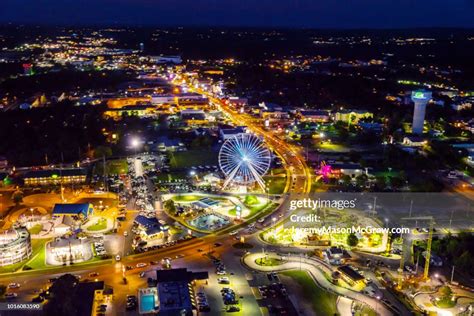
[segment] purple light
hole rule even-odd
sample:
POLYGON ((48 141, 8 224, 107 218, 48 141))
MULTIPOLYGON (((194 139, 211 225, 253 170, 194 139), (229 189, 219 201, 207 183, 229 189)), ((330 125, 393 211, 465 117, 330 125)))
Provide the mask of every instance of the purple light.
POLYGON ((320 173, 324 178, 328 178, 332 172, 332 167, 329 165, 322 165, 320 169, 320 173))

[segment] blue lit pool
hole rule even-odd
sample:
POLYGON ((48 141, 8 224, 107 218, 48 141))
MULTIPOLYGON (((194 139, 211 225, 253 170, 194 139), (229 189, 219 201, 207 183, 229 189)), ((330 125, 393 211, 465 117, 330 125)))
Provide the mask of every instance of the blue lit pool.
POLYGON ((140 313, 147 313, 154 312, 155 310, 155 295, 153 294, 142 294, 140 297, 139 308, 140 306, 140 313))

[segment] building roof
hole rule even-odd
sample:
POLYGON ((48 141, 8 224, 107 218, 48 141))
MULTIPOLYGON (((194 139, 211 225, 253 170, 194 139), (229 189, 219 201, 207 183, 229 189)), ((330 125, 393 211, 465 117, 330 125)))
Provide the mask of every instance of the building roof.
POLYGON ((145 233, 148 235, 154 235, 167 230, 167 227, 162 226, 158 221, 156 218, 152 218, 146 217, 142 215, 138 215, 135 219, 135 223, 136 223, 145 228, 145 233))
POLYGON ((80 168, 71 168, 67 169, 58 169, 36 170, 32 170, 27 172, 23 177, 24 179, 33 178, 38 178, 57 177, 64 176, 62 177, 69 176, 84 176, 88 175, 86 169, 80 168))
POLYGON ((325 110, 304 110, 300 111, 300 114, 304 116, 327 116, 329 115, 329 111, 325 110))
POLYGON ((83 203, 81 204, 55 204, 54 208, 53 209, 53 215, 77 215, 82 214, 86 216, 87 216, 92 209, 92 208, 91 204, 87 203, 83 203))
POLYGON ((159 315, 179 315, 181 310, 192 311, 192 303, 191 298, 190 289, 187 281, 173 281, 171 282, 166 282, 158 283, 157 287, 158 291, 159 311, 159 315))
POLYGON ((233 135, 245 133, 245 127, 241 126, 233 128, 221 128, 220 131, 223 135, 233 135))
POLYGON ((359 281, 364 279, 364 277, 358 272, 351 267, 347 265, 343 265, 338 268, 338 272, 339 271, 347 276, 352 280, 355 282, 359 281))
POLYGON ((332 169, 345 169, 350 170, 361 169, 361 170, 363 169, 360 164, 344 163, 334 163, 336 164, 331 164, 332 169))
POLYGON ((157 283, 164 282, 174 282, 183 281, 190 282, 194 280, 203 280, 208 279, 209 276, 207 271, 201 272, 196 272, 188 271, 187 268, 177 268, 179 269, 158 270, 156 271, 157 279, 157 283))
POLYGON ((138 215, 135 219, 135 222, 140 225, 149 228, 147 227, 152 227, 158 225, 160 225, 157 219, 155 218, 146 217, 142 215, 138 215))

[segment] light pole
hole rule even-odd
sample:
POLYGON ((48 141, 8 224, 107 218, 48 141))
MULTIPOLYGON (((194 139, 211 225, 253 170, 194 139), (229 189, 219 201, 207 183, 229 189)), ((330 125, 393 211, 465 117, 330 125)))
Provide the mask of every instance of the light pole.
POLYGON ((138 155, 137 154, 137 150, 140 144, 140 142, 138 138, 132 138, 131 142, 131 146, 134 150, 134 156, 138 155))
POLYGON ((455 266, 453 264, 452 269, 450 283, 452 284, 453 283, 454 275, 455 266))
POLYGON ((376 206, 377 196, 375 196, 374 199, 373 208, 373 212, 372 210, 373 214, 372 214, 374 218, 375 216, 376 210, 376 206))

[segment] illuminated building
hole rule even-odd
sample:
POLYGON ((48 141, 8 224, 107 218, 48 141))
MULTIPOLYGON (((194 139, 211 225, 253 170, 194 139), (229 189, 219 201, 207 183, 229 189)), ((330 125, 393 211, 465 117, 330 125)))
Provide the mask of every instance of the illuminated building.
POLYGON ((330 118, 329 113, 328 111, 320 110, 304 110, 300 111, 299 116, 300 120, 306 122, 328 122, 330 118))
POLYGON ((87 203, 83 203, 81 204, 55 204, 55 205, 52 212, 53 216, 74 216, 78 218, 86 218, 90 215, 91 215, 93 211, 92 204, 87 203))
POLYGON ((4 266, 14 264, 30 258, 32 251, 30 234, 26 228, 19 228, 5 231, 0 234, 0 266, 4 266))
POLYGON ((426 106, 432 97, 432 93, 428 91, 424 90, 417 90, 412 92, 411 98, 414 103, 414 109, 412 127, 412 134, 422 134, 423 132, 424 121, 425 119, 426 106))
POLYGON ((40 186, 64 184, 81 184, 86 182, 87 174, 86 170, 81 168, 75 168, 73 169, 59 169, 37 170, 33 170, 28 172, 23 176, 24 184, 27 186, 40 186))
POLYGON ((52 258, 48 258, 49 264, 52 261, 58 265, 71 261, 76 263, 86 261, 92 258, 93 256, 90 243, 85 242, 81 239, 77 239, 69 238, 65 239, 61 238, 57 238, 56 240, 51 242, 47 245, 47 249, 52 256, 52 258))
POLYGON ((403 139, 403 145, 411 147, 421 147, 427 144, 427 142, 425 138, 418 136, 405 136, 403 139))
POLYGON ((161 270, 156 271, 157 286, 139 290, 138 294, 139 310, 139 314, 146 314, 153 313, 166 316, 170 315, 180 315, 187 316, 193 315, 193 310, 197 310, 197 303, 194 297, 194 283, 204 280, 209 278, 208 272, 192 272, 184 268, 179 269, 161 270))
POLYGON ((248 106, 248 99, 246 98, 233 97, 229 97, 228 101, 230 105, 234 106, 235 107, 244 107, 248 106))
POLYGON ((134 223, 138 225, 139 234, 143 240, 149 240, 157 238, 162 238, 168 235, 169 226, 160 224, 156 218, 152 218, 146 217, 142 215, 138 215, 135 219, 134 223))
POLYGON ((238 135, 245 134, 246 132, 246 127, 242 126, 238 126, 240 127, 230 128, 221 128, 219 131, 220 138, 223 140, 226 140, 238 135))
POLYGON ((147 116, 151 116, 156 114, 156 107, 152 105, 128 105, 120 108, 114 108, 104 112, 104 115, 110 117, 114 118, 118 118, 124 116, 137 116, 142 117, 147 116))
POLYGON ((351 267, 347 265, 342 265, 344 266, 340 266, 337 270, 341 274, 341 278, 350 285, 352 286, 361 285, 365 284, 364 280, 365 278, 358 272, 351 267))
POLYGON ((334 121, 341 121, 345 122, 349 124, 356 124, 360 121, 358 120, 369 118, 373 118, 373 113, 363 110, 340 110, 342 111, 335 112, 334 115, 334 121))

